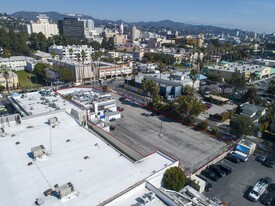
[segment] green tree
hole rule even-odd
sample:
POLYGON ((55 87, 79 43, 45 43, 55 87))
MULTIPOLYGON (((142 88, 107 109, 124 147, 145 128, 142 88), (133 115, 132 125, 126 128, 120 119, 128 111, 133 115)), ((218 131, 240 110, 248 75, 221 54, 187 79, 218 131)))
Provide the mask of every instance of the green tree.
POLYGON ((229 81, 232 86, 233 86, 235 90, 239 88, 244 88, 246 84, 245 78, 244 74, 237 71, 235 71, 232 75, 229 81))
POLYGON ((86 53, 83 49, 81 52, 82 66, 83 66, 82 71, 82 79, 84 79, 85 75, 84 77, 85 72, 84 74, 85 70, 85 61, 87 57, 86 53))
POLYGON ((6 82, 6 88, 9 94, 10 87, 9 89, 9 82, 8 81, 10 77, 9 71, 10 72, 8 67, 6 65, 2 65, 1 67, 2 71, 2 74, 6 82))
POLYGON ((53 59, 55 59, 56 55, 56 54, 53 50, 50 54, 53 59))
POLYGON ((186 181, 186 177, 184 173, 181 168, 177 167, 172 167, 168 169, 167 169, 164 174, 162 179, 163 187, 170 190, 179 191, 185 186, 186 181))
POLYGON ((252 121, 248 117, 241 115, 239 115, 231 119, 230 123, 231 133, 237 136, 238 137, 242 137, 244 134, 244 136, 248 135, 252 135, 255 127, 252 121))
POLYGON ((109 91, 108 90, 108 86, 107 85, 103 85, 102 87, 102 91, 105 92, 109 91))
POLYGON ((195 82, 199 79, 199 75, 200 75, 198 70, 196 69, 192 69, 190 72, 189 76, 192 81, 192 94, 194 91, 194 86, 195 82))
POLYGON ((36 76, 39 82, 41 83, 45 83, 46 75, 46 69, 50 67, 50 65, 45 63, 40 63, 42 62, 38 63, 35 66, 34 72, 33 72, 36 76))
POLYGON ((160 87, 159 86, 155 81, 151 80, 142 80, 142 84, 141 87, 143 91, 144 97, 144 101, 145 103, 145 98, 149 96, 153 101, 153 99, 157 100, 160 100, 158 96, 159 94, 160 87))
POLYGON ((257 88, 255 87, 251 87, 253 88, 248 88, 247 92, 242 96, 242 101, 245 102, 249 102, 250 104, 254 104, 259 101, 259 97, 257 93, 257 88))
POLYGON ((7 49, 4 49, 3 52, 3 57, 6 58, 10 58, 11 56, 11 51, 7 49))
POLYGON ((69 54, 72 62, 73 56, 73 48, 70 48, 69 50, 69 54))
POLYGON ((103 37, 101 45, 102 48, 107 49, 108 49, 108 47, 107 38, 105 37, 103 37))
POLYGON ((195 96, 188 95, 185 95, 178 97, 174 102, 173 106, 175 114, 181 118, 188 118, 191 116, 198 116, 200 113, 205 112, 206 108, 204 104, 199 101, 195 96))
POLYGON ((89 45, 95 49, 93 50, 99 50, 101 47, 100 43, 96 41, 92 41, 92 43, 91 41, 89 45))
POLYGON ((5 89, 5 87, 1 85, 0 86, 0 93, 2 93, 5 89))
POLYGON ((207 122, 206 120, 201 122, 200 122, 198 126, 200 126, 198 127, 204 130, 207 130, 209 126, 208 120, 207 122))
POLYGON ((63 67, 58 67, 54 69, 59 73, 60 77, 60 81, 65 82, 72 82, 73 80, 73 73, 72 69, 63 67))
POLYGON ((185 84, 183 93, 186 95, 191 95, 192 93, 192 87, 190 85, 186 85, 185 84))
POLYGON ((114 42, 114 37, 110 37, 107 42, 107 50, 114 50, 115 49, 114 42))
POLYGON ((257 74, 255 72, 251 72, 249 75, 249 77, 251 81, 255 81, 256 77, 257 79, 257 74))
POLYGON ((267 91, 269 94, 274 95, 275 95, 275 82, 273 79, 269 84, 267 91))

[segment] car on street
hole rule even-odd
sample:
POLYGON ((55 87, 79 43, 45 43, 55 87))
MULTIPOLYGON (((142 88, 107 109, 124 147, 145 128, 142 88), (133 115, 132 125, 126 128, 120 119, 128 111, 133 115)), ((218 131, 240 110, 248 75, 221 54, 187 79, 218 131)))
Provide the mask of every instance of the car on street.
POLYGON ((217 180, 218 182, 219 178, 215 173, 208 169, 206 169, 204 170, 200 173, 209 179, 216 182, 217 180))
POLYGON ((268 156, 264 155, 260 154, 262 155, 258 155, 256 158, 257 161, 262 163, 266 161, 267 157, 268 156))

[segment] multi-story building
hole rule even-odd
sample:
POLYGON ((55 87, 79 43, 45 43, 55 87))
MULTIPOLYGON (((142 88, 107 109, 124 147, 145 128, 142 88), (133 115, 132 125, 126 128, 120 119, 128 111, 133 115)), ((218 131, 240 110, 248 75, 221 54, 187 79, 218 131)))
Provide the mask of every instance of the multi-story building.
POLYGON ((141 33, 139 29, 136 28, 136 26, 133 26, 132 31, 132 40, 134 41, 140 38, 141 33))
POLYGON ((28 32, 33 33, 37 33, 42 32, 46 37, 47 38, 54 35, 58 35, 59 34, 57 24, 53 23, 51 23, 48 21, 48 17, 45 15, 39 14, 41 15, 37 16, 38 20, 37 22, 31 22, 31 24, 28 30, 28 32))
MULTIPOLYGON (((14 72, 10 71, 8 71, 8 78, 7 80, 9 89, 13 89, 18 88, 19 84, 17 73, 16 75, 14 72)), ((0 73, 0 85, 5 87, 7 90, 6 85, 7 87, 5 76, 4 78, 3 73, 0 73)))
POLYGON ((95 74, 96 72, 94 66, 91 62, 84 62, 84 64, 81 62, 74 61, 68 60, 53 60, 53 66, 59 66, 64 67, 73 71, 73 81, 76 82, 80 82, 91 81, 95 79, 95 74))
POLYGON ((0 68, 2 65, 6 65, 9 68, 13 70, 17 70, 16 71, 20 70, 24 70, 24 69, 26 66, 27 65, 26 60, 27 57, 23 56, 12 56, 9 58, 0 58, 0 68))
POLYGON ((268 77, 275 74, 275 68, 272 68, 264 65, 260 65, 243 63, 231 63, 223 61, 218 65, 212 66, 205 68, 205 72, 209 75, 215 75, 225 79, 230 79, 235 72, 236 72, 240 75, 244 76, 247 80, 251 80, 251 74, 254 73, 256 74, 255 80, 259 80, 263 78, 268 77))
POLYGON ((85 27, 84 21, 81 21, 79 17, 76 15, 68 15, 62 20, 60 20, 58 21, 59 33, 63 35, 71 38, 84 39, 85 37, 84 33, 85 27))
POLYGON ((92 47, 85 45, 74 45, 62 46, 58 46, 54 44, 50 47, 48 49, 50 53, 53 52, 57 55, 60 57, 58 58, 65 60, 78 61, 78 57, 80 54, 80 61, 82 61, 82 51, 84 51, 86 55, 85 60, 85 62, 90 62, 91 60, 91 54, 95 53, 94 52, 94 50, 92 47))
POLYGON ((98 61, 100 62, 96 62, 95 73, 97 78, 99 79, 103 79, 116 77, 120 77, 127 76, 131 74, 133 69, 131 64, 114 64, 98 61))

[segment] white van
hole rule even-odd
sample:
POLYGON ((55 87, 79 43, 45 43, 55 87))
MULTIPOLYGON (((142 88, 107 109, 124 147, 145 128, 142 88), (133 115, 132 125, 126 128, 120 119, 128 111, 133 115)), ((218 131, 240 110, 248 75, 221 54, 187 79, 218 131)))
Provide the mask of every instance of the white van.
POLYGON ((240 160, 240 161, 245 162, 248 160, 248 155, 239 151, 231 151, 230 154, 234 156, 240 160))

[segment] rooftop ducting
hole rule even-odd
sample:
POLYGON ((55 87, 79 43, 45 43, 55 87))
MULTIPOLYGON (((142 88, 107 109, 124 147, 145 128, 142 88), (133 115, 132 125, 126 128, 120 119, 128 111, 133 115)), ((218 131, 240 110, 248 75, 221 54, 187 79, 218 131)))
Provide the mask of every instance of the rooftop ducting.
POLYGON ((43 145, 39 145, 41 146, 38 146, 31 148, 31 151, 34 159, 38 158, 42 158, 43 156, 47 155, 47 153, 45 147, 43 145))

